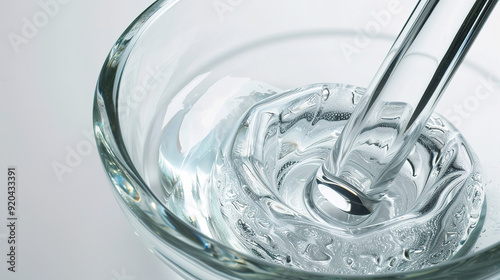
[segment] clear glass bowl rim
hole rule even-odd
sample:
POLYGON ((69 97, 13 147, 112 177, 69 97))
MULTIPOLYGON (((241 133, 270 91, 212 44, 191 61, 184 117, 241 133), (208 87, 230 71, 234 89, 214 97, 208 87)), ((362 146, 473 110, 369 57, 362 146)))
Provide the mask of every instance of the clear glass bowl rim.
POLYGON ((279 278, 294 279, 408 279, 416 278, 437 279, 447 278, 470 279, 486 278, 500 273, 500 242, 490 247, 470 255, 463 256, 425 269, 387 274, 350 276, 315 273, 282 266, 264 261, 253 256, 240 253, 227 246, 209 238, 183 222, 162 205, 161 201, 153 194, 134 167, 121 138, 117 110, 117 99, 121 73, 130 54, 145 29, 160 16, 181 0, 157 0, 136 18, 120 37, 112 48, 103 66, 97 83, 94 101, 93 118, 94 133, 100 156, 106 172, 114 186, 114 194, 122 209, 133 225, 140 232, 147 232, 148 238, 140 236, 161 259, 177 268, 185 276, 199 277, 211 273, 220 277, 254 279, 275 279, 279 278), (167 254, 178 254, 196 261, 177 263, 169 258, 167 254), (166 248, 174 251, 164 252, 166 248), (197 269, 191 270, 194 265, 197 269))

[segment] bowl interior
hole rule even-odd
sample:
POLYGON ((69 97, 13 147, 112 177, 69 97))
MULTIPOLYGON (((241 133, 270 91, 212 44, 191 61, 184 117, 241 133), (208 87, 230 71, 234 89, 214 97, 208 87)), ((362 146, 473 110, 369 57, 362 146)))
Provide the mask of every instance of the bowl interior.
MULTIPOLYGON (((361 1, 293 1, 214 1, 183 0, 179 1, 166 1, 130 40, 126 58, 118 61, 120 70, 119 77, 115 82, 116 98, 116 114, 124 147, 137 174, 152 192, 157 202, 195 230, 223 244, 228 234, 215 234, 211 227, 223 221, 217 214, 217 198, 212 195, 207 183, 214 167, 219 159, 217 151, 206 150, 207 143, 225 144, 224 133, 229 132, 251 106, 264 99, 287 90, 318 83, 340 83, 364 87, 368 85, 414 5, 409 3, 397 5, 393 3, 365 4, 361 1), (169 158, 162 158, 162 150, 169 158), (211 133, 216 128, 218 135, 211 133)), ((493 121, 499 115, 500 97, 496 92, 500 89, 499 72, 492 67, 491 62, 480 58, 484 49, 491 49, 491 41, 481 36, 450 84, 437 110, 461 131, 480 159, 486 184, 488 208, 483 233, 474 250, 480 250, 498 242, 496 235, 500 226, 500 218, 492 217, 500 208, 500 171, 500 149, 495 145, 500 136, 500 123, 493 121)), ((224 244, 238 251, 246 251, 238 243, 224 244)), ((500 55, 491 53, 495 61, 500 55)))

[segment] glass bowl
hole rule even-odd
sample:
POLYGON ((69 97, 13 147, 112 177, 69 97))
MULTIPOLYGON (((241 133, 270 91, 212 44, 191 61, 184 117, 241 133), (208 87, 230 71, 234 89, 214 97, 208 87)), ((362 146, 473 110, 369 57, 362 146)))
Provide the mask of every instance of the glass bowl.
POLYGON ((130 25, 113 47, 104 64, 97 84, 93 116, 95 137, 104 168, 110 179, 118 202, 139 236, 158 257, 186 278, 211 279, 368 279, 424 278, 429 279, 456 278, 485 278, 500 274, 500 219, 496 214, 500 207, 500 149, 496 148, 496 139, 500 139, 500 126, 492 117, 497 116, 500 99, 496 93, 500 87, 497 65, 500 60, 495 50, 500 44, 487 36, 494 33, 488 24, 451 83, 437 110, 460 130, 477 154, 483 167, 482 179, 485 183, 487 210, 479 240, 472 245, 470 253, 455 256, 434 266, 408 271, 386 271, 381 274, 365 275, 355 271, 351 275, 331 274, 300 269, 277 263, 264 260, 242 248, 228 237, 229 233, 215 234, 213 228, 223 223, 214 191, 205 186, 211 171, 221 159, 218 153, 204 146, 208 140, 222 143, 228 130, 255 103, 284 91, 318 83, 336 83, 366 87, 389 49, 411 8, 405 8, 398 0, 367 4, 361 1, 261 1, 224 0, 212 1, 188 0, 165 0, 155 2, 130 25), (211 133, 214 124, 222 124, 216 134, 211 133))

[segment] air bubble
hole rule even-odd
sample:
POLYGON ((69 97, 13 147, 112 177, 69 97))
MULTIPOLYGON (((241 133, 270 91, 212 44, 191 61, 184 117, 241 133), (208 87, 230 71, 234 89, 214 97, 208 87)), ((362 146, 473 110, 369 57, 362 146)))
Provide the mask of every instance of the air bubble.
POLYGON ((407 249, 405 249, 403 253, 404 258, 407 260, 411 259, 410 258, 410 251, 407 249))
POLYGON ((390 259, 389 257, 389 264, 388 262, 389 267, 394 267, 396 263, 396 258, 391 257, 390 259))
POLYGON ((330 95, 330 92, 328 88, 326 87, 324 87, 322 93, 322 99, 323 101, 327 101, 330 95))

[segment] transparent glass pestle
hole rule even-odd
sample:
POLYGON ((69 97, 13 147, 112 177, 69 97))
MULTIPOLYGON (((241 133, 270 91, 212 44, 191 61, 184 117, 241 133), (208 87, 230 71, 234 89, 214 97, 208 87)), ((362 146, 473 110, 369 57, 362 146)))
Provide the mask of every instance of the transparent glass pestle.
POLYGON ((421 0, 418 4, 396 40, 369 86, 365 95, 355 109, 329 156, 308 183, 305 194, 309 208, 323 219, 353 225, 361 222, 372 213, 378 202, 387 190, 407 158, 444 91, 497 1, 493 0, 421 0))

